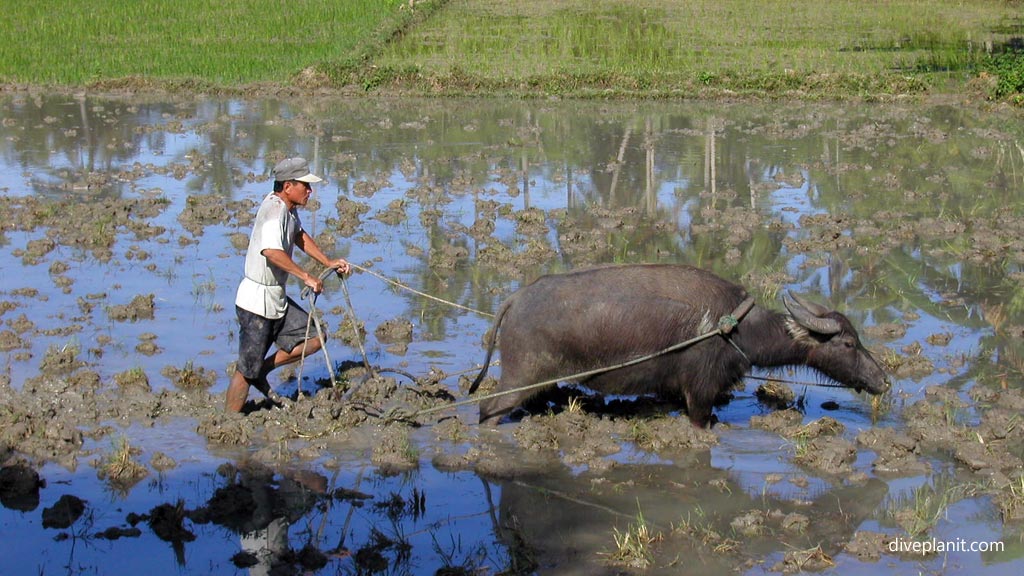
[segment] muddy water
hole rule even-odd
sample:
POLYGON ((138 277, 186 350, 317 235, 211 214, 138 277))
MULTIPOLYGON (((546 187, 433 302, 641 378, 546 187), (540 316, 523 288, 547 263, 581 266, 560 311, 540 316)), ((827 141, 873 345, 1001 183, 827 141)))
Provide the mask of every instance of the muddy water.
POLYGON ((757 573, 838 568, 844 573, 1008 573, 1023 570, 1022 385, 1024 128, 1020 118, 953 105, 899 106, 633 104, 487 101, 262 101, 156 100, 16 93, 0 98, 0 267, 0 388, 3 573, 446 573, 757 573), (756 392, 765 381, 750 378, 716 414, 720 423, 710 432, 693 432, 675 410, 630 401, 625 411, 586 400, 584 413, 559 404, 496 430, 478 430, 472 404, 440 411, 412 425, 374 418, 394 407, 440 407, 464 397, 465 374, 480 362, 489 313, 518 286, 540 275, 602 262, 693 263, 745 284, 766 306, 778 307, 781 290, 798 290, 847 314, 892 375, 894 392, 877 402, 849 391, 808 385, 820 379, 804 371, 753 374, 786 380, 791 394, 774 403, 756 392), (332 389, 323 355, 271 376, 274 387, 293 401, 272 411, 253 393, 248 417, 227 417, 219 410, 236 346, 233 298, 255 205, 269 191, 269 166, 290 154, 305 155, 327 179, 301 218, 323 247, 373 272, 330 280, 315 304, 333 337, 328 352, 342 382, 332 389), (1000 552, 890 553, 894 542, 935 539, 1004 547, 1000 552), (353 328, 359 326, 370 364, 393 370, 363 383, 353 328), (422 297, 381 277, 460 306, 422 297))

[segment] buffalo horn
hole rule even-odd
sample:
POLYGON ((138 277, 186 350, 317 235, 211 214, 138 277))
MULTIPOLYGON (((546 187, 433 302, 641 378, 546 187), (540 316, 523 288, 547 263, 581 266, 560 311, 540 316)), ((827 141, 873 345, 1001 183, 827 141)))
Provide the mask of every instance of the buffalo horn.
POLYGON ((788 294, 784 294, 783 301, 786 308, 797 322, 802 326, 816 333, 828 335, 838 333, 841 329, 839 322, 833 319, 820 317, 829 311, 821 305, 807 301, 790 291, 788 294))

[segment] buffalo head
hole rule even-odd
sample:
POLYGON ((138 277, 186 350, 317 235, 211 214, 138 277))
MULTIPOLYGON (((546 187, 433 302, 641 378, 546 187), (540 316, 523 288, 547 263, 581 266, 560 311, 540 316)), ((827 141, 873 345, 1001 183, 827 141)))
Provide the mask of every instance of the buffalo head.
POLYGON ((855 328, 843 314, 806 300, 791 292, 783 297, 783 301, 793 320, 788 326, 791 336, 797 341, 808 347, 807 366, 814 368, 842 385, 861 391, 865 390, 872 394, 881 394, 889 389, 890 384, 883 369, 861 342, 855 328))

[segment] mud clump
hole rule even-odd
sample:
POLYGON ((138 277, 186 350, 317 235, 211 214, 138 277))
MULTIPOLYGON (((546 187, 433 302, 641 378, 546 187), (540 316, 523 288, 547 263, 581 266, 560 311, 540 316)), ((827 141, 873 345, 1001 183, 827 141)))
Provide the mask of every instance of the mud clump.
POLYGON ((461 264, 465 264, 468 260, 470 255, 468 248, 464 246, 456 244, 445 244, 435 248, 431 248, 429 258, 431 268, 437 270, 445 270, 449 271, 454 270, 461 264))
POLYGON ((852 472, 852 465, 856 458, 856 446, 851 442, 843 438, 829 437, 819 437, 812 440, 807 444, 797 447, 797 453, 793 461, 828 474, 835 474, 852 472))
POLYGON ((328 218, 326 223, 343 237, 352 237, 358 232, 361 222, 361 216, 366 213, 372 208, 367 204, 352 200, 342 195, 336 203, 337 212, 338 218, 328 218))
POLYGON ((217 195, 192 195, 187 198, 185 207, 178 217, 179 224, 194 236, 201 236, 205 227, 210 225, 223 224, 237 220, 244 223, 244 219, 240 220, 240 215, 250 213, 257 204, 251 200, 226 201, 217 195))
POLYGON ((150 459, 150 465, 157 471, 162 472, 173 469, 177 467, 177 462, 172 458, 163 453, 158 451, 153 454, 150 459))
POLYGON ((513 433, 519 446, 528 451, 556 455, 568 466, 586 466, 595 470, 605 469, 613 464, 605 458, 621 451, 623 442, 632 442, 637 448, 653 453, 681 453, 691 451, 705 451, 718 442, 717 434, 708 430, 698 429, 674 417, 636 418, 605 418, 571 408, 554 415, 534 415, 523 419, 513 433))
POLYGON ((766 531, 766 522, 768 514, 762 510, 752 510, 735 518, 730 522, 730 526, 734 532, 748 537, 760 535, 766 531))
POLYGON ((902 355, 894 354, 885 356, 888 370, 895 377, 899 379, 920 379, 935 372, 935 367, 931 359, 923 353, 923 348, 918 341, 905 346, 901 349, 902 355))
POLYGON ((907 333, 907 325, 902 323, 887 322, 889 323, 880 323, 866 327, 862 330, 865 336, 874 340, 896 340, 901 338, 907 333))
POLYGON ((388 351, 400 355, 405 354, 412 339, 414 327, 411 321, 403 318, 394 318, 386 321, 379 325, 375 331, 375 335, 378 341, 384 344, 388 344, 388 351))
MULTIPOLYGON (((76 422, 70 419, 70 414, 59 412, 56 407, 36 408, 31 402, 31 393, 27 399, 24 393, 13 394, 8 405, 0 404, 0 444, 16 447, 19 453, 56 461, 73 468, 77 454, 83 444, 83 435, 76 422)), ((74 398, 69 398, 69 404, 75 404, 74 398)))
POLYGON ((924 445, 952 453, 956 459, 974 471, 1015 469, 1021 466, 1020 459, 1014 455, 1013 447, 1024 440, 1024 436, 1015 424, 1014 412, 1020 413, 1015 401, 1020 392, 1010 391, 989 395, 979 392, 975 394, 994 403, 982 410, 979 426, 972 427, 965 424, 969 407, 954 390, 936 386, 926 389, 925 397, 908 408, 905 413, 908 424, 908 434, 920 440, 924 445))
POLYGON ((47 238, 30 245, 25 252, 33 260, 41 257, 57 246, 67 246, 92 250, 94 256, 103 261, 109 260, 112 254, 110 248, 116 240, 118 233, 125 230, 135 232, 137 236, 146 237, 163 232, 159 227, 151 227, 142 220, 158 215, 169 203, 165 198, 131 199, 102 198, 73 204, 73 209, 57 209, 58 201, 30 196, 22 198, 8 198, 8 204, 13 216, 11 220, 17 230, 30 231, 40 228, 47 228, 47 238))
POLYGON ((1024 392, 1016 389, 998 390, 976 384, 969 393, 980 416, 968 419, 970 408, 956 390, 942 386, 934 386, 926 389, 924 398, 914 403, 904 411, 909 436, 919 441, 922 447, 948 454, 963 467, 977 475, 988 479, 984 492, 993 496, 1005 521, 1024 518, 1024 479, 1020 472, 1024 465, 1019 455, 1024 441, 1024 432, 1017 423, 1024 408, 1024 392), (973 420, 979 423, 974 426, 967 424, 973 420))
MULTIPOLYGON (((39 261, 49 253, 56 248, 56 244, 52 239, 46 238, 28 241, 25 251, 21 251, 22 261, 25 266, 38 264, 39 261)), ((14 255, 17 256, 16 252, 14 255)))
POLYGON ((197 433, 213 442, 230 445, 248 445, 253 437, 253 423, 243 415, 222 413, 211 415, 200 422, 197 428, 197 433))
POLYGON ((824 552, 820 545, 817 547, 805 550, 793 550, 786 553, 783 560, 772 567, 772 570, 788 574, 792 573, 813 572, 823 571, 834 567, 835 563, 831 556, 824 552))
POLYGON ((750 422, 751 428, 758 428, 777 433, 785 436, 787 431, 793 430, 799 426, 803 420, 803 415, 798 411, 794 409, 786 409, 772 412, 766 415, 755 415, 751 417, 750 422))
POLYGON ((0 352, 9 352, 21 348, 25 348, 26 344, 18 335, 18 334, 11 330, 2 330, 0 333, 0 352))
POLYGON ((640 448, 653 453, 686 451, 691 450, 709 450, 711 446, 718 443, 718 437, 713 431, 692 426, 688 421, 670 417, 634 420, 624 419, 617 422, 616 432, 621 436, 631 440, 640 448))
POLYGON ((151 320, 155 318, 155 296, 152 294, 135 296, 129 304, 112 306, 108 311, 108 316, 115 321, 129 321, 134 322, 140 320, 151 320))
POLYGON ((845 427, 835 419, 826 416, 805 424, 801 424, 803 416, 793 408, 774 412, 765 416, 755 416, 751 418, 751 427, 767 429, 793 441, 795 452, 794 461, 800 464, 827 474, 839 474, 851 472, 853 463, 856 458, 856 448, 853 443, 839 436, 844 432, 845 427))
POLYGON ((247 234, 240 232, 236 232, 229 235, 229 240, 232 246, 239 252, 244 252, 247 250, 249 243, 249 237, 247 234))
POLYGON ((796 399, 795 394, 791 388, 784 383, 774 380, 762 384, 755 390, 755 397, 763 404, 767 406, 779 409, 784 409, 792 406, 796 399))
POLYGON ((385 427, 379 434, 371 455, 371 462, 379 468, 382 474, 395 474, 418 467, 419 459, 419 452, 410 439, 408 426, 398 424, 393 424, 385 427))
POLYGON ((114 379, 115 383, 121 391, 126 393, 139 392, 148 393, 152 392, 148 376, 142 368, 133 368, 128 370, 115 374, 114 379))
POLYGON ((40 370, 43 374, 52 376, 69 374, 84 366, 84 362, 78 360, 79 349, 74 346, 64 346, 62 347, 50 347, 45 354, 40 364, 40 370))
POLYGON ((402 199, 396 199, 389 203, 388 206, 373 217, 385 224, 393 226, 405 221, 407 217, 406 210, 406 202, 402 199))
POLYGON ((358 347, 361 342, 364 341, 367 334, 365 323, 350 315, 346 314, 340 309, 332 310, 332 313, 342 315, 343 319, 339 324, 338 328, 331 334, 331 338, 351 347, 358 347))
POLYGON ((868 531, 857 531, 854 536, 844 547, 844 551, 854 556, 859 560, 863 562, 877 562, 881 557, 882 553, 888 552, 890 543, 894 542, 894 537, 890 535, 868 531))
POLYGON ((171 380, 176 388, 184 391, 197 390, 206 390, 212 387, 216 383, 217 375, 213 370, 194 366, 191 362, 187 362, 185 366, 181 368, 171 366, 167 366, 161 370, 161 374, 171 380))
POLYGON ((920 452, 920 442, 904 433, 888 428, 873 427, 860 432, 856 439, 857 443, 876 452, 877 456, 872 466, 876 474, 893 476, 914 475, 927 473, 931 471, 930 465, 919 458, 920 452))

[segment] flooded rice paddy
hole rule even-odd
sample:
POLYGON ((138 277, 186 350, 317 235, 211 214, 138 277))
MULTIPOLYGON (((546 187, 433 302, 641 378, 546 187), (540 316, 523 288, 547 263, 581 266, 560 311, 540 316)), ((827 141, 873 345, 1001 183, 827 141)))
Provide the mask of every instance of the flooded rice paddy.
POLYGON ((8 93, 0 97, 0 360, 0 532, 4 574, 498 574, 697 574, 789 572, 1003 574, 1024 570, 1024 422, 1024 203, 1024 121, 955 105, 706 104, 415 100, 218 101, 8 93), (822 379, 807 371, 754 373, 716 413, 719 423, 709 431, 694 431, 678 408, 635 398, 593 399, 566 387, 547 407, 496 429, 480 429, 473 404, 457 405, 482 359, 489 314, 517 287, 542 274, 613 262, 676 262, 706 267, 745 285, 761 305, 781 309, 781 291, 791 289, 846 313, 892 378, 893 392, 879 399, 816 384, 822 379), (272 386, 291 401, 271 410, 253 390, 248 416, 225 415, 221 407, 237 344, 233 301, 256 204, 270 190, 269 167, 288 155, 304 155, 328 178, 300 217, 321 246, 361 267, 344 282, 331 277, 315 305, 332 337, 327 347, 337 386, 323 354, 271 375, 272 386), (926 554, 905 549, 917 541, 944 549, 926 554), (366 375, 359 342, 378 374, 366 375), (434 410, 396 421, 396 411, 434 410))

